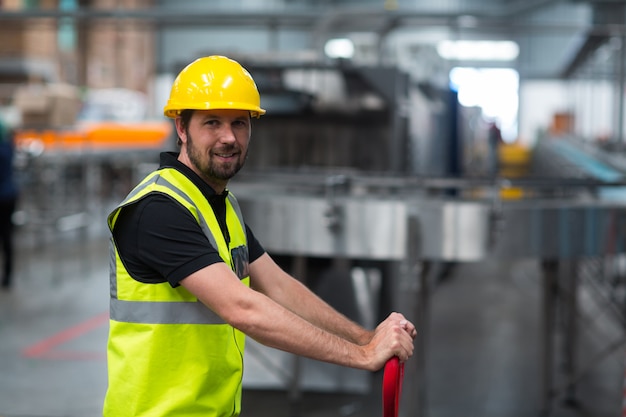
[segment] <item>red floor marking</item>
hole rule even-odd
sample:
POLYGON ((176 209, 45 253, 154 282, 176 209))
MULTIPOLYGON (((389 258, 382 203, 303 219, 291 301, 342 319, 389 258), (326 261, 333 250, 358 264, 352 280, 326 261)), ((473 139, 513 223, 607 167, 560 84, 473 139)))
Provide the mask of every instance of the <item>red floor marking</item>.
POLYGON ((106 360, 107 356, 106 352, 102 351, 102 352, 75 351, 64 350, 52 350, 36 357, 39 359, 64 360, 106 360))
MULTIPOLYGON (((83 322, 63 330, 26 348, 22 350, 21 355, 25 357, 34 358, 39 358, 43 357, 50 358, 63 358, 67 359, 76 358, 94 358, 94 353, 78 352, 71 352, 53 351, 54 348, 96 328, 109 320, 109 313, 108 311, 83 322)), ((99 357, 103 357, 103 354, 98 354, 99 357)))

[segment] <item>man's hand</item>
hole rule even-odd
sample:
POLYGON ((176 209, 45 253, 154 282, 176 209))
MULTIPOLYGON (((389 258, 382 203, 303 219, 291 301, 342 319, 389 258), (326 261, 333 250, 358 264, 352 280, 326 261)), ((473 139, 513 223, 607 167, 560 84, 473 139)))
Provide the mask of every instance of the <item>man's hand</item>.
POLYGON ((390 325, 399 324, 407 333, 413 340, 416 337, 417 333, 415 326, 400 313, 393 312, 382 322, 379 324, 375 330, 375 333, 379 332, 383 327, 390 325))
POLYGON ((365 347, 370 355, 369 364, 369 369, 374 371, 382 368, 388 359, 394 356, 398 356, 401 361, 406 361, 413 353, 414 348, 413 341, 417 333, 415 326, 400 313, 391 313, 385 320, 378 325, 370 342, 365 347))

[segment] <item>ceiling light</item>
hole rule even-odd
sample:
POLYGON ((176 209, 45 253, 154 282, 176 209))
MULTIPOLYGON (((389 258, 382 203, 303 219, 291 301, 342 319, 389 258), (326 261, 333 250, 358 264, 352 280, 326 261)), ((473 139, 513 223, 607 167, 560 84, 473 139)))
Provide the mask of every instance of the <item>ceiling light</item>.
POLYGON ((442 58, 450 60, 489 61, 511 61, 516 59, 519 54, 519 48, 516 42, 510 41, 467 41, 469 40, 457 41, 446 40, 438 43, 437 48, 437 52, 442 58))
POLYGON ((348 59, 353 57, 355 48, 353 43, 350 39, 344 38, 339 38, 335 39, 331 39, 327 41, 324 47, 324 51, 327 56, 331 58, 341 58, 348 59))

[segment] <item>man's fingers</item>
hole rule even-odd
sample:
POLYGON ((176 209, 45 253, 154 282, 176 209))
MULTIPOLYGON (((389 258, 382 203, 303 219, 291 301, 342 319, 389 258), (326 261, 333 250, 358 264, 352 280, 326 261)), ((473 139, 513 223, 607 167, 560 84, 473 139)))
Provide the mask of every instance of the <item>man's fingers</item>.
POLYGON ((401 320, 400 324, 407 333, 413 338, 415 338, 417 334, 417 331, 414 325, 410 321, 406 320, 401 320))
POLYGON ((398 340, 399 344, 397 347, 397 351, 396 353, 399 358, 403 362, 407 360, 412 356, 414 351, 414 347, 413 340, 408 333, 403 331, 399 336, 398 340))

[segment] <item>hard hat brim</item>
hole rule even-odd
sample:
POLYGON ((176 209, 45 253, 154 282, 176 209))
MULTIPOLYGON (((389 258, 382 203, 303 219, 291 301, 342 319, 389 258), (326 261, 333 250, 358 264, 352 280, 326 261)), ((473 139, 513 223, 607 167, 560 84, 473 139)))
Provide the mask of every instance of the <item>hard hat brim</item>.
POLYGON ((244 103, 230 102, 206 102, 202 103, 191 104, 187 103, 183 104, 169 103, 164 107, 164 116, 171 118, 177 118, 183 110, 225 110, 229 109, 236 110, 246 110, 250 112, 252 117, 257 118, 266 113, 266 110, 261 108, 244 103))

